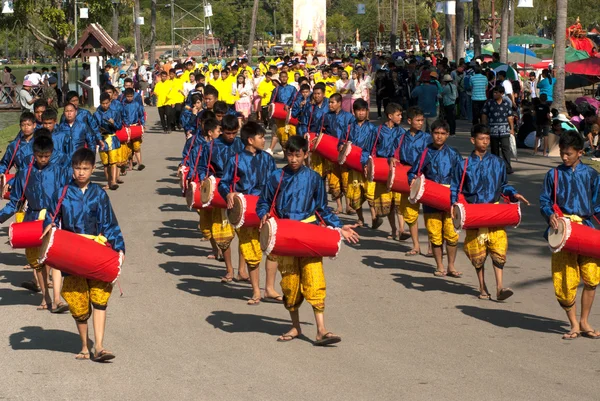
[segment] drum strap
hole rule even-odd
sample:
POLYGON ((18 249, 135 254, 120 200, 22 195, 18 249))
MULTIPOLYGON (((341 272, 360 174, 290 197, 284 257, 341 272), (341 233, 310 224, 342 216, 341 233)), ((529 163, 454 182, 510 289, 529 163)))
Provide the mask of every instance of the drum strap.
POLYGON ((558 170, 556 167, 554 170, 554 195, 553 210, 559 217, 563 217, 563 214, 560 208, 557 203, 557 190, 559 181, 558 177, 558 170))
POLYGON ((186 156, 183 160, 182 164, 185 164, 189 158, 190 153, 193 146, 195 142, 197 136, 195 134, 192 138, 192 140, 188 148, 188 151, 186 156))
POLYGON ((374 157, 376 154, 376 152, 378 141, 380 135, 381 129, 382 131, 383 123, 378 129, 376 137, 374 143, 371 153, 372 156, 374 157))
POLYGON ((296 95, 295 93, 293 100, 292 101, 292 106, 294 105, 297 98, 300 93, 300 91, 296 91, 296 95))
POLYGON ((271 205, 270 212, 271 216, 276 217, 277 217, 276 210, 276 203, 277 199, 284 176, 284 171, 282 168, 282 171, 280 179, 271 205))
POLYGON ((33 155, 30 164, 29 162, 25 183, 23 188, 21 197, 19 201, 19 202, 23 202, 25 199, 25 192, 27 187, 31 172, 35 159, 35 158, 33 155))
POLYGON ((276 103, 277 101, 277 97, 280 86, 276 86, 278 87, 275 90, 275 92, 273 98, 273 103, 276 103))
POLYGON ((312 107, 308 123, 307 127, 307 131, 310 132, 310 128, 313 116, 314 114, 315 106, 313 103, 312 107))
POLYGON ((319 129, 317 133, 319 134, 322 133, 324 126, 324 121, 326 114, 326 112, 324 112, 322 117, 319 129))
POLYGON ((348 128, 347 130, 346 137, 345 141, 348 142, 349 138, 350 130, 351 132, 352 123, 350 123, 349 125, 348 123, 348 128))
POLYGON ((212 140, 210 145, 209 154, 209 158, 207 164, 207 170, 212 169, 214 170, 211 165, 212 157, 212 153, 214 144, 214 140, 212 140))
POLYGON ((10 161, 9 161, 7 169, 6 168, 6 173, 8 173, 11 168, 15 158, 20 145, 21 140, 20 140, 18 141, 17 141, 13 154, 10 161))
POLYGON ((402 149, 401 149, 405 135, 406 135, 406 133, 402 135, 400 140, 399 143, 398 147, 395 152, 394 156, 396 156, 396 159, 400 161, 401 157, 401 155, 402 149))
POLYGON ((62 191, 61 196, 58 201, 56 208, 53 215, 51 215, 52 219, 52 223, 54 223, 56 218, 57 217, 61 207, 63 201, 66 196, 66 195, 68 188, 69 185, 68 184, 64 186, 62 191))
POLYGON ((422 154, 419 165, 417 176, 421 176, 421 173, 422 169, 426 156, 428 152, 428 147, 426 147, 422 154))
POLYGON ((466 173, 468 165, 468 156, 465 160, 465 162, 462 175, 459 189, 458 193, 461 194, 463 189, 464 181, 465 181, 466 173))
MULTIPOLYGON (((195 162, 194 167, 195 174, 194 181, 197 181, 198 179, 199 174, 198 171, 198 165, 199 161, 202 151, 202 146, 201 144, 197 154, 195 162)), ((209 160, 209 163, 210 165, 210 161, 209 160)), ((189 152, 188 155, 189 157, 189 152)), ((210 160, 210 158, 208 159, 210 160)))
POLYGON ((235 186, 236 184, 239 180, 239 178, 237 174, 238 172, 239 158, 239 154, 236 154, 235 160, 235 164, 233 180, 232 184, 230 188, 230 192, 235 192, 235 186))

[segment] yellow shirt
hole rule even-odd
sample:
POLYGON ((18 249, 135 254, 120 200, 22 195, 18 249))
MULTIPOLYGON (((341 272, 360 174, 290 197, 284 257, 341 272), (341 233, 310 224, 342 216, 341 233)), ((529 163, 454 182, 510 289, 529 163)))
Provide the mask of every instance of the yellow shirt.
POLYGON ((337 79, 336 79, 332 77, 328 77, 327 79, 320 78, 319 80, 315 80, 315 83, 323 82, 326 86, 325 97, 328 98, 337 91, 335 83, 337 82, 337 79))
POLYGON ((230 74, 226 79, 227 80, 222 80, 218 89, 219 91, 219 99, 230 105, 231 104, 235 103, 235 97, 232 93, 233 85, 236 81, 236 77, 230 74))
POLYGON ((266 74, 268 71, 268 66, 264 63, 260 63, 259 66, 260 72, 261 70, 261 75, 266 75, 266 74))
POLYGON ((173 105, 185 102, 185 96, 179 91, 183 91, 183 86, 184 80, 182 79, 183 75, 182 77, 176 78, 172 80, 169 80, 171 88, 168 93, 167 98, 166 105, 173 105))
POLYGON ((157 103, 156 105, 157 107, 161 107, 165 105, 167 98, 167 96, 171 88, 170 85, 169 80, 168 80, 164 82, 159 82, 155 85, 154 90, 154 94, 155 94, 157 99, 157 103))
POLYGON ((353 67, 350 65, 349 65, 344 68, 344 69, 348 74, 349 79, 351 79, 352 75, 353 67))
POLYGON ((269 103, 270 99, 275 88, 275 87, 272 81, 267 82, 266 79, 262 80, 258 86, 257 91, 258 94, 261 98, 261 107, 266 107, 269 103))

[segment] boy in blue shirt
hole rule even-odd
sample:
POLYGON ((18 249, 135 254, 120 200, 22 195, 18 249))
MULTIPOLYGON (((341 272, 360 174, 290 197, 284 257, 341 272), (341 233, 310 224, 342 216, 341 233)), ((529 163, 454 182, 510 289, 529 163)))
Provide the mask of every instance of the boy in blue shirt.
MULTIPOLYGON (((122 103, 122 109, 123 125, 126 126, 139 125, 144 126, 145 124, 144 108, 139 101, 135 101, 134 97, 135 93, 133 88, 126 88, 124 92, 124 99, 122 103)), ((131 171, 133 157, 137 159, 138 171, 142 171, 145 167, 142 163, 142 157, 141 150, 142 138, 136 140, 130 141, 127 145, 130 149, 133 155, 133 156, 129 161, 130 166, 129 168, 131 171)))

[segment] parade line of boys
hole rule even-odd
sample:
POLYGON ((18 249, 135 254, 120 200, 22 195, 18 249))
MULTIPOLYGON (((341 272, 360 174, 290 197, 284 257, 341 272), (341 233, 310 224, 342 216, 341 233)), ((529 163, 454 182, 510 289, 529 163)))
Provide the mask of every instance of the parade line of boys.
MULTIPOLYGON (((326 95, 326 86, 319 83, 297 104, 296 88, 289 89, 281 73, 278 90, 273 91, 270 102, 282 102, 297 113, 298 127, 280 121, 276 132, 284 150, 286 166, 278 170, 272 155, 265 150, 265 128, 253 120, 241 125, 238 114, 218 100, 218 89, 206 85, 202 100, 192 97, 193 107, 187 109, 187 135, 180 166, 188 169, 186 185, 213 177, 220 178, 218 191, 232 209, 235 193, 260 196, 256 210, 262 227, 234 229, 221 208, 198 209, 199 226, 205 240, 210 241, 214 258, 225 262, 224 284, 235 279, 230 244, 238 234, 240 259, 237 280, 249 280, 253 290, 247 305, 257 306, 263 301, 282 303, 290 314, 291 328, 276 339, 286 343, 301 335, 298 310, 304 299, 314 308, 316 331, 314 345, 323 346, 339 343, 342 338, 326 328, 324 317, 326 286, 322 257, 268 256, 265 263, 267 283, 261 295, 258 269, 263 257, 259 241, 259 231, 270 217, 325 225, 338 229, 343 239, 352 244, 360 239, 354 228, 365 225, 361 207, 368 201, 374 229, 387 217, 396 229, 392 237, 401 238, 405 222, 413 245, 406 258, 420 254, 417 223, 420 205, 409 203, 406 194, 389 192, 385 186, 368 182, 362 172, 351 171, 309 152, 309 133, 323 133, 337 138, 339 150, 347 140, 362 148, 361 164, 365 167, 369 156, 386 157, 392 167, 399 163, 410 166, 409 181, 420 175, 450 188, 452 205, 463 196, 468 203, 495 204, 503 196, 514 202, 530 203, 507 183, 506 163, 488 152, 490 133, 486 125, 475 125, 471 132, 472 153, 465 159, 446 143, 450 132, 447 122, 438 119, 431 125, 431 133, 423 132, 424 114, 415 106, 405 112, 409 130, 401 128, 402 108, 393 102, 386 107, 386 120, 379 128, 368 121, 368 103, 357 98, 352 114, 342 111, 340 94, 326 95), (339 218, 342 196, 347 197, 347 212, 354 210, 358 218, 355 224, 343 225, 339 218), (328 206, 326 187, 338 205, 336 211, 328 206), (276 269, 280 271, 282 296, 275 290, 276 269)), ((104 242, 125 256, 124 240, 105 189, 115 190, 120 176, 133 166, 133 157, 142 170, 140 143, 120 144, 114 133, 124 125, 144 124, 143 108, 130 87, 120 96, 109 86, 101 96, 101 105, 93 115, 79 106, 76 94, 69 97, 61 125, 56 126, 57 115, 49 110, 41 112, 41 121, 27 111, 20 117, 21 132, 9 145, 0 164, 0 173, 5 174, 15 168, 16 176, 3 189, 10 190, 10 201, 0 211, 0 224, 15 214, 17 221, 43 220, 45 234, 54 226, 104 242), (100 153, 108 183, 105 188, 91 182, 96 146, 100 153)), ((75 359, 106 361, 116 356, 103 346, 107 304, 113 284, 68 274, 63 278, 57 270, 39 263, 40 248, 27 248, 26 256, 44 300, 39 308, 56 312, 71 311, 83 344, 75 359), (94 318, 95 350, 90 350, 87 321, 94 318), (52 274, 53 298, 48 290, 52 274), (60 294, 69 305, 60 302, 60 294)), ((558 218, 564 216, 576 223, 591 225, 591 219, 600 213, 597 172, 579 162, 583 151, 583 138, 568 132, 560 136, 561 165, 547 173, 540 199, 542 212, 552 230, 558 228, 558 218)), ((552 256, 552 274, 557 300, 566 312, 572 328, 562 339, 600 338, 600 334, 587 322, 600 276, 599 260, 561 250, 552 256), (580 278, 584 280, 580 320, 576 315, 575 299, 580 278)), ((507 256, 508 240, 504 227, 490 227, 467 231, 463 249, 474 267, 479 281, 479 299, 504 301, 513 295, 512 289, 503 286, 503 270, 507 256), (496 280, 496 291, 489 291, 484 280, 484 263, 490 255, 496 280)), ((434 276, 459 278, 463 275, 455 267, 458 239, 450 213, 424 206, 424 219, 435 262, 434 276), (442 246, 446 243, 447 261, 444 265, 442 246)))

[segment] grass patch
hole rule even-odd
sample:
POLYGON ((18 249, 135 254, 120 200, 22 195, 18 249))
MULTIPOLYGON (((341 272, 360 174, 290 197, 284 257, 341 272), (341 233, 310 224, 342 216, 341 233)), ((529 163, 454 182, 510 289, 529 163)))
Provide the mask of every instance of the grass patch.
POLYGON ((18 133, 20 129, 19 125, 18 123, 9 126, 0 131, 0 152, 4 152, 8 144, 9 143, 15 138, 18 133))
POLYGON ((590 158, 586 157, 583 157, 581 160, 584 164, 589 166, 593 168, 600 173, 600 161, 595 161, 590 158))

